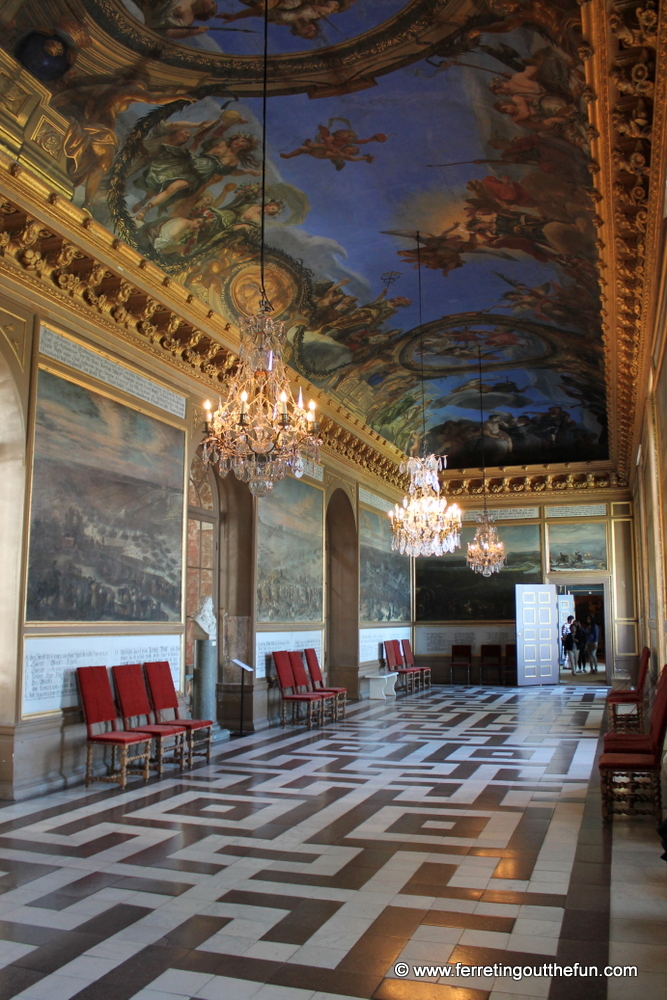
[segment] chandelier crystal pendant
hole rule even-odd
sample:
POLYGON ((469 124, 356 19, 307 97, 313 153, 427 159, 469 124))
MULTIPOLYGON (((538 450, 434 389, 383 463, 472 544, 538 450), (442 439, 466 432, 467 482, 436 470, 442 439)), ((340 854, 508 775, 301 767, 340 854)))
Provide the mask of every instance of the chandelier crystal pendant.
POLYGON ((452 552, 462 544, 460 538, 462 518, 461 511, 456 504, 448 505, 446 497, 440 494, 439 469, 444 467, 444 459, 432 454, 424 458, 412 457, 400 465, 400 471, 410 475, 410 483, 407 496, 389 512, 392 529, 392 548, 411 557, 438 555, 452 552))
POLYGON ((284 324, 271 317, 273 309, 265 289, 266 136, 268 71, 268 4, 265 4, 263 65, 260 248, 260 298, 258 314, 244 319, 241 330, 239 357, 236 373, 228 380, 225 394, 214 413, 209 400, 204 404, 207 411, 207 434, 202 446, 202 460, 207 467, 215 465, 223 477, 231 470, 239 480, 247 482, 253 495, 264 496, 290 471, 299 479, 304 473, 304 461, 318 463, 320 442, 315 412, 316 404, 312 399, 306 409, 300 389, 298 399, 294 400, 282 355, 285 336, 284 324))
POLYGON ((494 516, 488 511, 487 502, 484 437, 483 399, 481 347, 478 348, 479 362, 480 427, 482 454, 482 480, 484 509, 477 516, 477 526, 474 538, 467 546, 467 565, 475 572, 487 578, 500 571, 504 566, 506 557, 504 544, 498 537, 497 529, 494 524, 494 516))
MULTIPOLYGON (((431 455, 420 457, 412 456, 400 465, 400 471, 410 475, 408 494, 388 513, 391 523, 393 549, 411 557, 443 555, 460 547, 462 516, 460 509, 456 504, 449 505, 446 497, 440 493, 439 472, 446 467, 446 456, 431 455)), ((419 326, 422 330, 422 302, 420 234, 416 231, 417 250, 419 326)), ((422 448, 426 439, 426 420, 423 333, 421 350, 422 370, 422 448)))

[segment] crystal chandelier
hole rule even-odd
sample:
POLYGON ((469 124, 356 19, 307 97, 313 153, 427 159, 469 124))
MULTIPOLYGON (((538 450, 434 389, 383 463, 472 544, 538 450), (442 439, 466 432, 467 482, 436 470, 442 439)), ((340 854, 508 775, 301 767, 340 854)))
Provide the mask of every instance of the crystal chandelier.
POLYGON ((445 460, 432 454, 424 458, 412 457, 400 465, 400 471, 411 475, 407 496, 389 512, 392 528, 392 548, 410 556, 420 556, 443 555, 459 547, 462 517, 461 512, 456 504, 449 505, 445 496, 441 496, 438 472, 445 460))
POLYGON ((485 577, 489 577, 503 568, 505 563, 505 551, 504 544, 499 540, 497 530, 493 522, 493 516, 486 509, 477 516, 477 527, 473 541, 467 544, 467 564, 475 572, 485 577))
POLYGON ((482 477, 484 510, 477 515, 477 527, 473 541, 467 544, 467 565, 475 572, 487 578, 501 570, 505 564, 505 546, 499 539, 497 529, 493 523, 494 517, 487 509, 487 494, 485 468, 482 369, 481 347, 479 347, 479 384, 480 406, 480 426, 482 453, 482 477))
POLYGON ((242 325, 237 373, 227 382, 227 390, 214 413, 209 400, 204 404, 207 411, 207 435, 202 446, 202 458, 206 466, 216 465, 223 478, 231 469, 238 479, 248 483, 251 493, 257 496, 266 495, 277 481, 283 479, 289 469, 298 479, 304 472, 304 460, 318 463, 320 445, 314 400, 304 407, 301 390, 295 403, 282 357, 284 338, 284 324, 271 318, 272 309, 265 288, 266 125, 268 70, 268 3, 264 19, 263 82, 260 249, 260 295, 259 312, 254 316, 245 318, 242 325))
POLYGON ((304 473, 304 460, 317 463, 319 458, 318 428, 313 400, 305 408, 300 390, 298 400, 294 400, 282 355, 283 324, 272 319, 267 311, 246 321, 241 336, 239 361, 236 373, 229 381, 225 398, 221 399, 215 412, 211 412, 211 404, 207 400, 207 434, 202 447, 202 459, 206 465, 215 465, 223 477, 231 470, 240 480, 248 483, 251 492, 258 496, 266 495, 289 470, 298 478, 304 473))
MULTIPOLYGON (((410 480, 407 496, 389 512, 392 534, 392 548, 412 557, 438 555, 453 551, 461 545, 460 537, 462 516, 457 504, 448 505, 446 497, 440 494, 439 471, 446 467, 446 457, 431 455, 411 458, 400 465, 400 472, 409 474, 410 480)), ((422 331, 422 302, 420 234, 416 231, 417 250, 419 326, 422 331)), ((422 373, 422 447, 426 438, 424 359, 423 332, 421 351, 422 373)))

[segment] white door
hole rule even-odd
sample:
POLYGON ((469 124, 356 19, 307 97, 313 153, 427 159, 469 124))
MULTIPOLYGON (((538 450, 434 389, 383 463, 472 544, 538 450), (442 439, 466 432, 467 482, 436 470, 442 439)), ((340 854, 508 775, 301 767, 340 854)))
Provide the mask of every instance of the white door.
MULTIPOLYGON (((558 610, 558 629, 559 643, 562 633, 562 629, 568 618, 571 614, 575 618, 575 611, 574 596, 571 594, 562 594, 557 596, 558 610)), ((560 660, 561 666, 565 661, 566 655, 559 645, 560 653, 560 660)))
POLYGON ((517 670, 518 685, 557 684, 559 671, 558 617, 556 585, 516 585, 517 670))

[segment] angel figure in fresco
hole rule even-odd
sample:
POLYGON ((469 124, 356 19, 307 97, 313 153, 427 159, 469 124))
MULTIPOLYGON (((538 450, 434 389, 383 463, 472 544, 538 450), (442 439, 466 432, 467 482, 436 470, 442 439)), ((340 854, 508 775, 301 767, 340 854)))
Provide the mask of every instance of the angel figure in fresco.
POLYGON ((319 35, 320 27, 319 22, 333 14, 347 11, 357 0, 241 0, 247 9, 231 14, 221 15, 222 20, 227 23, 253 17, 264 18, 266 9, 269 22, 289 27, 292 34, 308 39, 314 39, 319 35))
POLYGON ((226 138, 224 134, 233 123, 230 117, 238 114, 232 111, 223 113, 217 122, 201 124, 193 123, 191 140, 186 144, 161 144, 158 153, 136 183, 147 194, 133 208, 137 221, 142 222, 149 211, 166 203, 179 194, 183 196, 199 194, 223 177, 248 175, 259 176, 258 163, 253 154, 259 144, 257 138, 249 133, 237 132, 226 138))
POLYGON ((200 22, 222 17, 218 13, 217 0, 137 0, 137 4, 143 12, 146 26, 170 38, 183 39, 208 32, 209 28, 202 25, 195 25, 196 20, 200 22))
POLYGON ((134 103, 165 105, 181 99, 192 103, 194 99, 186 95, 184 88, 161 88, 159 92, 152 91, 147 80, 140 78, 133 71, 123 80, 105 76, 82 78, 56 93, 51 99, 51 105, 60 110, 71 121, 64 147, 69 160, 69 172, 74 186, 85 185, 84 205, 90 206, 98 192, 102 179, 111 167, 120 145, 115 127, 118 116, 134 103))
POLYGON ((360 139, 351 127, 347 119, 334 119, 329 120, 328 126, 320 125, 314 140, 306 139, 301 146, 288 153, 280 153, 281 158, 289 159, 302 155, 309 155, 316 159, 331 161, 337 171, 342 170, 347 162, 355 162, 364 161, 372 164, 374 159, 373 155, 365 154, 360 155, 359 146, 373 142, 386 142, 387 136, 382 133, 377 133, 369 138, 360 139), (337 120, 345 122, 348 127, 330 132, 331 124, 337 120))

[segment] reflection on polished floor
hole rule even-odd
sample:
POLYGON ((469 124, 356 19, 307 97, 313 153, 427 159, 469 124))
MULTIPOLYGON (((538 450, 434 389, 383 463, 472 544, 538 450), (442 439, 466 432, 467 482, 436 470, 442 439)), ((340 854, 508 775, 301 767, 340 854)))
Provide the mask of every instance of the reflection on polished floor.
POLYGON ((639 979, 613 981, 611 999, 667 995, 666 957, 667 891, 657 838, 651 843, 650 822, 618 821, 614 834, 601 826, 594 762, 606 690, 562 685, 543 689, 440 688, 394 703, 352 705, 346 722, 317 732, 271 730, 224 745, 209 766, 122 793, 104 786, 73 790, 0 809, 0 1000, 179 1000, 322 1000, 352 996, 388 1000, 479 1000, 542 997, 595 1000, 608 996, 605 979, 414 976, 415 964, 542 966, 548 962, 605 966, 610 958, 630 962, 641 927, 658 929, 636 948, 639 979), (641 844, 640 873, 627 869, 636 837, 641 844), (612 870, 636 891, 615 897, 612 870), (406 979, 395 975, 397 961, 411 966, 406 979), (610 946, 610 903, 622 906, 613 920, 610 946))

